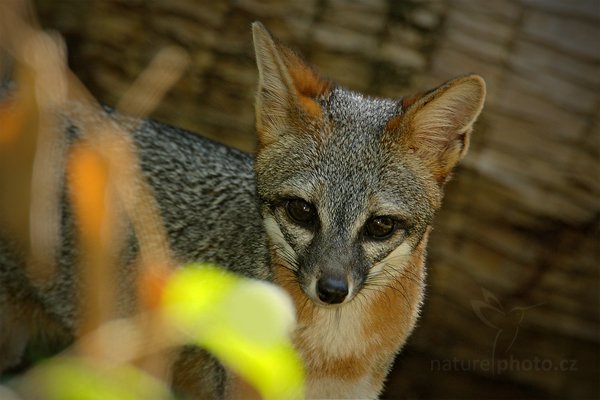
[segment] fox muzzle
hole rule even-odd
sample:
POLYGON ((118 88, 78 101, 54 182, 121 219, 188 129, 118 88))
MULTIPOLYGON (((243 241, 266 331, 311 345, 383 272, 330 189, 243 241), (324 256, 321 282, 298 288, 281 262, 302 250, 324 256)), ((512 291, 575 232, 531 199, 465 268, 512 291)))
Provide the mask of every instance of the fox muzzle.
POLYGON ((349 292, 349 287, 347 279, 345 278, 333 276, 324 276, 317 280, 316 289, 318 299, 327 304, 338 304, 343 302, 346 298, 349 292))

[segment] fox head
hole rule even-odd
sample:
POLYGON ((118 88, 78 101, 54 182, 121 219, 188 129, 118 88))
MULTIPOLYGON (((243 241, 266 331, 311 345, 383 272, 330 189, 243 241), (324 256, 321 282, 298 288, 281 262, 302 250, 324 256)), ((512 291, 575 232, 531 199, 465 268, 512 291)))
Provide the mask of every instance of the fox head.
POLYGON ((428 229, 441 202, 443 186, 455 165, 466 153, 473 124, 482 109, 486 85, 480 76, 472 75, 457 78, 425 94, 396 100, 371 98, 343 88, 323 78, 290 49, 275 41, 259 22, 252 25, 259 75, 259 83, 256 101, 256 120, 259 145, 255 165, 258 195, 274 262, 275 273, 289 290, 301 293, 319 307, 340 307, 367 292, 404 280, 418 281, 417 293, 422 290, 422 279, 410 266, 422 264, 428 229))

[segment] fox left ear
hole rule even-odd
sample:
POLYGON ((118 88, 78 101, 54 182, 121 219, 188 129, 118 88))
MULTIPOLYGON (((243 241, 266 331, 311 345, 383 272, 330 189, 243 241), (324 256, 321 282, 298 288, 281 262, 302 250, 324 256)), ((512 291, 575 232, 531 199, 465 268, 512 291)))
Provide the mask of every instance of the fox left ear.
POLYGON ((404 148, 417 154, 424 162, 436 180, 441 184, 446 182, 453 168, 467 152, 473 124, 482 110, 486 93, 485 81, 479 75, 469 75, 452 80, 419 98, 410 98, 403 102, 403 107, 408 107, 401 115, 393 119, 388 123, 388 127, 396 125, 394 130, 401 129, 402 144, 404 148))
MULTIPOLYGON (((259 144, 265 146, 275 141, 278 137, 295 119, 305 117, 313 119, 321 117, 322 110, 316 99, 328 93, 333 83, 320 77, 318 73, 289 48, 275 41, 263 25, 259 21, 252 24, 257 66, 259 71, 259 81, 256 99, 256 121, 259 144)), ((296 125, 302 126, 307 125, 300 122, 296 125)))

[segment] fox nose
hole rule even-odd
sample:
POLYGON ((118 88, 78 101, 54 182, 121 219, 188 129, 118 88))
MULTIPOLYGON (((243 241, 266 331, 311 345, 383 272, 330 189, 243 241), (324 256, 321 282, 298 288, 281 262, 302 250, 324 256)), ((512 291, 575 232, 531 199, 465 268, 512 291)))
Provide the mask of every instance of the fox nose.
POLYGON ((346 280, 336 277, 321 277, 317 282, 317 294, 320 300, 328 304, 338 304, 344 301, 348 293, 348 285, 346 280))

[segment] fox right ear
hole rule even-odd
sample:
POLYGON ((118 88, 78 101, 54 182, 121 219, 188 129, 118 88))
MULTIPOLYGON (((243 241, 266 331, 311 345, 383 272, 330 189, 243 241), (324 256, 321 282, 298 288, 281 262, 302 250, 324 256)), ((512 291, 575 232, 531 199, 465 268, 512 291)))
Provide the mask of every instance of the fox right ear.
POLYGON ((445 183, 449 177, 451 171, 467 151, 469 144, 472 127, 483 107, 486 92, 484 79, 477 75, 468 75, 452 80, 422 96, 406 98, 402 102, 402 106, 407 108, 402 115, 391 120, 388 124, 388 129, 401 132, 405 149, 416 153, 430 170, 434 178, 441 184, 445 183))
POLYGON ((265 146, 273 142, 286 128, 292 119, 302 116, 317 118, 321 116, 321 109, 315 99, 324 94, 330 89, 331 83, 323 79, 297 55, 290 49, 276 42, 260 22, 253 22, 252 27, 256 58, 259 74, 258 92, 256 98, 256 124, 259 142, 260 146, 265 146))

